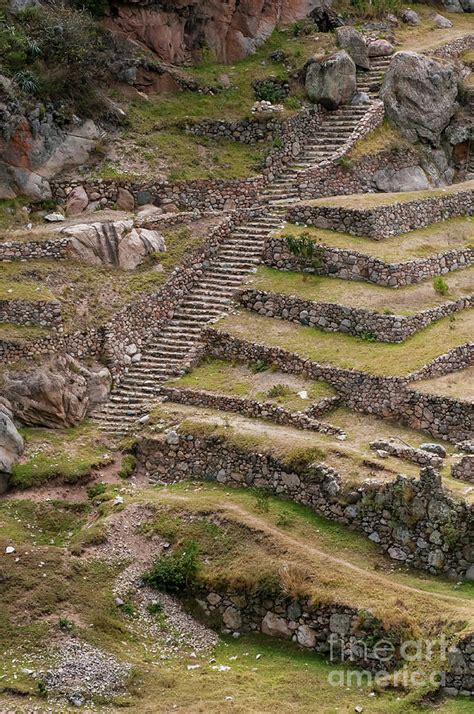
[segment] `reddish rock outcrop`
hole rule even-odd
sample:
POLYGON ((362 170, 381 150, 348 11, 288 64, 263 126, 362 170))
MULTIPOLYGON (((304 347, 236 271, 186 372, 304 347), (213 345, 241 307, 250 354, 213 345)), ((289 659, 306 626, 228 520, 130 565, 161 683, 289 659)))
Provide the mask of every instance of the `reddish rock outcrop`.
POLYGON ((104 21, 108 27, 140 42, 155 52, 163 61, 180 64, 196 59, 203 46, 211 49, 219 61, 230 62, 243 58, 261 44, 279 23, 291 23, 308 15, 310 11, 321 4, 320 0, 227 0, 176 0, 153 5, 145 0, 126 4, 114 3, 112 15, 104 21))

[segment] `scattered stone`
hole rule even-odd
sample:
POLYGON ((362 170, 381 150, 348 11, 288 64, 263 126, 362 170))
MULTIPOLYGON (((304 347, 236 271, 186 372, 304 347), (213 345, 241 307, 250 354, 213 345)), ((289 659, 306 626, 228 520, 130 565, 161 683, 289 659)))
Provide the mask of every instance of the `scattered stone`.
POLYGON ((62 214, 57 212, 53 212, 48 214, 44 216, 44 220, 48 222, 61 222, 65 221, 65 216, 62 214))
POLYGON ((12 546, 7 546, 5 549, 5 553, 8 554, 12 554, 16 552, 15 548, 12 546))
POLYGON ((133 211, 135 207, 135 200, 131 192, 123 187, 119 187, 117 191, 117 200, 116 204, 118 209, 126 211, 133 211))
POLYGON ((436 14, 433 18, 433 22, 437 28, 443 29, 452 27, 453 26, 452 22, 445 17, 439 14, 436 14))
POLYGON ((413 26, 417 26, 420 22, 420 18, 418 14, 413 10, 407 9, 402 12, 402 19, 404 23, 413 26))
POLYGON ((88 205, 89 201, 87 194, 85 190, 82 186, 78 186, 73 188, 69 194, 66 203, 65 210, 67 216, 77 215, 85 211, 88 205))
POLYGON ((426 451, 435 454, 443 459, 446 458, 447 454, 445 447, 440 444, 430 442, 426 442, 421 444, 419 448, 424 451, 426 451))

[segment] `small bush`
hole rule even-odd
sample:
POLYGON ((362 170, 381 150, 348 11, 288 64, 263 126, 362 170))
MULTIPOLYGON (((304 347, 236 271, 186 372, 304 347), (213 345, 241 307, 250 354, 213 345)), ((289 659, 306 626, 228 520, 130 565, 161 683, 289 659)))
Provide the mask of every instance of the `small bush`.
POLYGON ((124 456, 121 465, 121 467, 118 473, 119 477, 123 479, 128 479, 132 475, 136 465, 136 458, 133 454, 128 454, 124 456))
POLYGON ((291 393, 291 389, 288 385, 280 384, 273 385, 267 393, 267 396, 271 398, 275 398, 287 396, 291 393))
POLYGON ((104 494, 107 488, 105 483, 100 482, 89 487, 87 490, 88 497, 92 500, 104 494))
POLYGON ((265 490, 257 487, 254 491, 254 494, 256 502, 256 509, 260 512, 265 513, 269 513, 269 492, 265 490))
POLYGON ((153 601, 147 605, 147 610, 149 614, 158 616, 163 614, 163 607, 161 603, 157 601, 153 601))
POLYGON ((449 291, 449 287, 446 281, 440 276, 437 277, 433 279, 433 287, 436 293, 440 294, 441 295, 446 295, 449 291))
POLYGON ((172 593, 176 593, 181 592, 187 588, 195 581, 198 570, 198 548, 196 543, 190 540, 186 542, 176 551, 166 556, 160 558, 149 571, 144 574, 143 579, 145 583, 162 591, 172 593))
POLYGON ((268 101, 274 104, 282 102, 289 94, 289 84, 284 80, 279 79, 275 77, 270 77, 262 80, 256 80, 253 84, 254 91, 256 99, 262 101, 268 101))
POLYGON ((263 372, 268 370, 269 368, 268 364, 263 360, 255 360, 251 362, 250 361, 249 366, 250 370, 254 373, 258 373, 263 372))

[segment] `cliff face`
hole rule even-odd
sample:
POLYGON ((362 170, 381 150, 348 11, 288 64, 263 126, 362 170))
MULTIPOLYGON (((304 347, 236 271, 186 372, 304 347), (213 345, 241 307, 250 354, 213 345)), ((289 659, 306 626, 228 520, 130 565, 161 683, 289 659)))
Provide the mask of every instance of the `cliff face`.
POLYGON ((251 52, 269 36, 278 23, 291 23, 306 16, 312 9, 321 4, 321 0, 176 0, 167 2, 149 3, 145 0, 136 2, 114 4, 112 15, 105 20, 105 24, 111 29, 139 42, 155 52, 163 61, 178 64, 191 61, 197 57, 199 49, 206 47, 212 50, 218 60, 224 62, 232 62, 242 58, 251 52))

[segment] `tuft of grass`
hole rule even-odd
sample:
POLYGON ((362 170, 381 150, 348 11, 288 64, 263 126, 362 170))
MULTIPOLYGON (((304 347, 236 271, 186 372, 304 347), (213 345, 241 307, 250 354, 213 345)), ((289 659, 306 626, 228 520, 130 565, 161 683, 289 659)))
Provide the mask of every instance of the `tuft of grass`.
POLYGON ((133 454, 128 454, 123 457, 120 469, 118 473, 119 477, 123 479, 128 479, 133 473, 135 469, 136 465, 136 458, 133 454))
POLYGON ((171 593, 178 593, 184 591, 194 584, 198 571, 198 544, 194 541, 190 540, 185 542, 181 547, 174 552, 168 555, 160 557, 158 561, 142 576, 145 583, 154 587, 161 591, 171 593))

